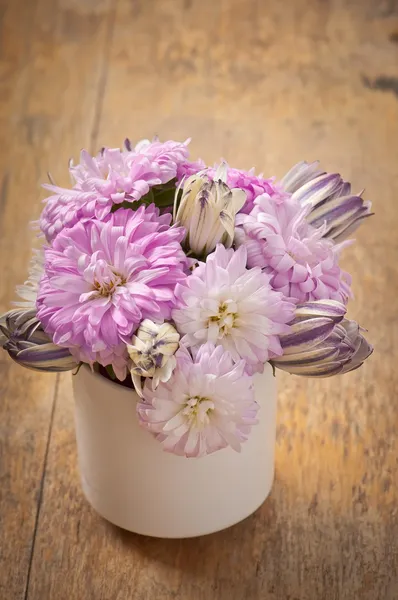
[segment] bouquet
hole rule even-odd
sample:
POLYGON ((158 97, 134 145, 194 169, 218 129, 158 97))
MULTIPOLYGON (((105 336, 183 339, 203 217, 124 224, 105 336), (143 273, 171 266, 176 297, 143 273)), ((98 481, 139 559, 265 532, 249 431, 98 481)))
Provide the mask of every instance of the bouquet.
POLYGON ((279 181, 230 167, 225 161, 213 168, 189 160, 188 142, 140 141, 135 147, 126 139, 123 149, 103 148, 96 157, 82 150, 79 164, 69 163, 72 188, 61 188, 51 179, 44 187, 50 192, 39 220, 43 247, 35 252, 28 281, 16 289, 21 301, 0 318, 0 344, 15 361, 27 368, 43 371, 78 370, 83 363, 116 383, 134 388, 138 395, 137 414, 140 424, 159 440, 165 451, 188 457, 203 456, 230 445, 238 452, 255 425, 259 408, 254 398, 253 378, 268 362, 275 368, 306 377, 327 377, 357 369, 372 352, 360 326, 345 317, 351 293, 351 276, 339 267, 339 255, 350 242, 346 239, 371 212, 371 203, 362 199, 339 175, 320 171, 318 162, 297 164, 279 181))

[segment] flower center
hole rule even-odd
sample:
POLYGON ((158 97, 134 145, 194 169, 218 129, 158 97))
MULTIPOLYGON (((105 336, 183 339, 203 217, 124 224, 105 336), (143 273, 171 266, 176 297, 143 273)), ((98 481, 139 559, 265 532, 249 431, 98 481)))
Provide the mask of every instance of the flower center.
POLYGON ((235 321, 238 316, 237 312, 238 310, 236 302, 231 300, 227 300, 219 304, 218 313, 214 315, 209 318, 209 325, 213 323, 217 324, 219 331, 218 337, 221 338, 228 335, 229 331, 234 327, 235 321))
POLYGON ((210 420, 210 415, 214 408, 214 402, 206 397, 195 396, 187 399, 186 406, 182 409, 182 414, 187 418, 190 427, 194 426, 200 429, 207 426, 210 420))
POLYGON ((298 262, 299 260, 299 259, 292 251, 288 250, 286 250, 286 252, 294 261, 298 262))
POLYGON ((123 276, 109 268, 106 273, 97 273, 94 279, 93 286, 98 295, 101 296, 107 297, 112 295, 117 287, 125 284, 126 280, 123 276))

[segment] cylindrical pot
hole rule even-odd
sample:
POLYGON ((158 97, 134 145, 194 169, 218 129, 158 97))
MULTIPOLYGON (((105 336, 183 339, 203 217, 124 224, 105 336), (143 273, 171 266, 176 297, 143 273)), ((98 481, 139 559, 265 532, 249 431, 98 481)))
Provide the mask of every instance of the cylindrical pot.
POLYGON ((255 397, 260 406, 258 414, 259 423, 253 427, 249 439, 243 443, 240 454, 229 447, 201 458, 188 458, 166 453, 159 442, 147 431, 141 428, 136 413, 137 395, 132 390, 114 383, 83 366, 73 380, 78 455, 82 484, 85 495, 95 510, 107 520, 125 529, 144 535, 165 538, 193 537, 211 533, 233 525, 250 515, 263 503, 271 490, 274 472, 274 454, 276 423, 276 386, 271 367, 267 364, 264 373, 255 375, 255 397))

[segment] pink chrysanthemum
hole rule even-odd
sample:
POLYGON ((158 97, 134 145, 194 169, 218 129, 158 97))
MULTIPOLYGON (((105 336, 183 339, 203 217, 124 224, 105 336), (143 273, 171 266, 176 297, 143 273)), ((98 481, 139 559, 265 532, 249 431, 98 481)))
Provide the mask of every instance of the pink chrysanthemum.
MULTIPOLYGON (((179 182, 183 177, 187 177, 205 168, 204 162, 200 160, 193 162, 188 160, 189 155, 188 150, 189 139, 183 143, 172 141, 162 143, 156 138, 152 142, 146 139, 138 142, 134 149, 136 153, 147 157, 158 165, 162 174, 161 178, 163 184, 176 177, 179 182)), ((126 140, 127 148, 130 141, 126 140)))
POLYGON ((177 366, 171 378, 165 383, 160 383, 155 392, 147 382, 144 388, 144 401, 137 404, 137 408, 140 424, 154 435, 162 444, 165 451, 188 457, 200 457, 229 446, 239 452, 242 443, 248 439, 252 425, 257 423, 256 417, 258 406, 254 399, 253 379, 245 371, 245 361, 234 363, 229 353, 220 346, 216 348, 210 343, 201 346, 194 361, 183 346, 176 354, 177 366))
POLYGON ((106 217, 104 221, 92 220, 74 225, 71 229, 65 229, 56 237, 52 245, 45 250, 45 272, 41 281, 37 302, 37 315, 46 331, 57 345, 67 347, 76 359, 91 364, 96 361, 105 366, 111 364, 118 378, 122 380, 126 377, 127 352, 125 344, 131 342, 132 335, 144 317, 162 321, 170 316, 171 310, 175 303, 174 291, 176 283, 185 280, 186 257, 179 243, 184 235, 184 229, 177 227, 169 227, 170 215, 159 216, 159 211, 152 205, 146 209, 142 206, 136 211, 121 209, 106 217))
POLYGON ((78 221, 94 217, 101 220, 110 212, 113 205, 124 201, 133 202, 146 195, 152 186, 164 184, 175 178, 179 179, 196 171, 203 167, 203 162, 191 163, 188 159, 188 141, 183 143, 171 141, 162 143, 155 139, 154 141, 144 140, 139 142, 133 150, 127 139, 125 150, 105 148, 94 158, 87 151, 82 150, 79 164, 75 166, 71 164, 69 169, 71 177, 74 182, 73 188, 69 189, 47 184, 44 186, 54 194, 45 200, 46 204, 39 221, 40 227, 49 242, 64 228, 72 227, 78 221))
POLYGON ((236 251, 226 248, 219 243, 214 253, 209 255, 206 262, 197 267, 185 281, 177 286, 175 292, 178 299, 178 304, 172 315, 178 330, 183 335, 182 342, 195 350, 202 344, 208 341, 221 346, 230 353, 234 361, 245 360, 248 364, 250 371, 261 370, 264 364, 270 357, 282 354, 278 335, 289 330, 287 324, 294 316, 294 304, 284 300, 282 294, 274 291, 270 286, 269 277, 258 267, 246 269, 247 255, 246 250, 243 246, 236 251))
MULTIPOLYGON (((246 195, 246 201, 240 212, 247 214, 252 210, 255 198, 265 193, 272 197, 277 202, 282 202, 285 198, 289 196, 283 189, 282 185, 275 182, 275 178, 264 179, 262 175, 255 175, 254 168, 248 171, 228 167, 226 184, 231 188, 239 188, 245 191, 246 195)), ((213 178, 217 168, 207 170, 208 175, 213 178)))
POLYGON ((346 303, 350 295, 351 277, 338 267, 339 252, 342 246, 323 238, 323 228, 316 229, 307 222, 306 217, 309 209, 301 207, 299 203, 292 198, 288 198, 282 203, 276 203, 265 193, 254 200, 254 207, 249 214, 237 214, 235 233, 236 243, 247 248, 248 265, 260 267, 271 276, 271 286, 287 297, 303 302, 313 299, 332 299, 346 303))

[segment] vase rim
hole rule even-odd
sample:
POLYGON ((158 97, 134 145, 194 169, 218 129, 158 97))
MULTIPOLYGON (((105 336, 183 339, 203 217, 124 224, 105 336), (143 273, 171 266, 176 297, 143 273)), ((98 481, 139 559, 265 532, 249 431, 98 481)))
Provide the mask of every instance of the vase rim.
MULTIPOLYGON (((112 391, 118 390, 118 393, 124 393, 135 396, 139 401, 139 397, 135 389, 128 388, 121 384, 116 383, 97 372, 91 369, 90 365, 87 363, 83 363, 80 368, 78 372, 75 376, 78 376, 81 369, 85 370, 86 374, 101 382, 105 385, 109 386, 114 390, 112 391)), ((264 364, 264 369, 263 373, 258 373, 253 376, 255 377, 262 376, 267 369, 267 367, 270 367, 269 363, 264 364)))
POLYGON ((138 397, 138 395, 135 390, 136 389, 128 388, 121 384, 119 384, 105 377, 99 373, 91 369, 90 365, 87 363, 83 363, 79 370, 79 372, 75 375, 77 376, 79 375, 80 369, 84 369, 89 376, 93 377, 99 381, 103 382, 105 385, 109 385, 114 390, 116 389, 121 392, 138 397))

